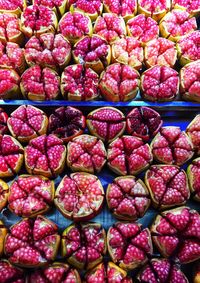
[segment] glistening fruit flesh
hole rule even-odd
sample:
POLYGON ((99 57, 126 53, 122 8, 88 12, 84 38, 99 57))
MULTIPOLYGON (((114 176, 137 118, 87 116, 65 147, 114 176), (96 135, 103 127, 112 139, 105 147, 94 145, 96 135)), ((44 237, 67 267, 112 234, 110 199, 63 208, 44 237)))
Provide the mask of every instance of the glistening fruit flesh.
POLYGON ((54 195, 54 183, 46 178, 41 176, 20 175, 10 186, 10 190, 8 199, 9 209, 14 213, 19 216, 24 217, 34 217, 37 215, 46 213, 51 207, 53 203, 54 195))
POLYGON ((16 71, 12 70, 14 69, 1 68, 0 71, 0 99, 17 99, 20 93, 19 85, 20 81, 20 78, 16 71))
POLYGON ((127 270, 131 270, 141 266, 147 262, 148 258, 153 252, 152 244, 150 232, 148 228, 142 229, 141 225, 136 223, 127 223, 117 222, 108 230, 107 239, 108 248, 109 254, 114 263, 118 264, 122 268, 127 270))
POLYGON ((137 1, 135 0, 129 1, 131 0, 121 0, 123 1, 117 0, 113 0, 115 1, 109 0, 104 0, 103 2, 104 6, 104 10, 109 13, 113 13, 119 16, 122 16, 124 19, 126 21, 134 16, 137 12, 137 1))
POLYGON ((7 184, 7 183, 0 179, 0 211, 6 206, 8 198, 9 192, 9 188, 7 184))
POLYGON ((182 10, 186 9, 188 13, 192 16, 198 16, 200 12, 200 1, 198 0, 191 1, 189 0, 172 0, 172 7, 175 8, 184 9, 182 10))
POLYGON ((148 190, 144 183, 140 179, 136 180, 134 176, 125 176, 123 177, 119 177, 114 179, 113 183, 109 184, 106 191, 106 195, 107 203, 109 208, 116 218, 123 220, 135 221, 139 218, 144 216, 150 204, 150 198, 148 190))
POLYGON ((67 0, 32 0, 33 4, 38 5, 42 5, 47 7, 54 11, 58 17, 62 16, 65 12, 67 7, 67 0))
POLYGON ((139 14, 144 14, 148 17, 150 17, 159 22, 171 8, 171 1, 169 0, 157 0, 153 1, 145 0, 138 0, 138 10, 139 14))
POLYGON ((67 262, 80 269, 84 269, 88 270, 92 268, 98 264, 102 261, 107 249, 106 242, 106 233, 100 224, 94 222, 92 223, 81 223, 73 224, 67 227, 63 232, 61 241, 62 255, 67 258, 67 262))
POLYGON ((5 283, 9 282, 14 283, 25 283, 25 277, 24 270, 20 269, 21 268, 16 267, 10 263, 5 259, 1 259, 0 262, 0 282, 5 283))
POLYGON ((3 221, 0 220, 0 255, 1 259, 4 252, 4 246, 5 238, 8 232, 8 231, 3 222, 3 221))
POLYGON ((67 148, 67 164, 70 169, 75 172, 77 171, 81 171, 90 173, 94 174, 95 172, 98 173, 102 170, 103 167, 106 162, 107 153, 104 145, 103 142, 96 137, 88 135, 84 134, 86 135, 81 135, 77 137, 73 138, 73 140, 68 143, 67 148))
POLYGON ((42 216, 37 216, 35 220, 26 218, 18 222, 11 227, 6 237, 5 241, 4 250, 10 262, 18 266, 22 266, 28 268, 33 268, 45 265, 49 262, 54 261, 57 255, 60 242, 60 237, 58 234, 58 227, 52 222, 46 218, 42 216))
POLYGON ((0 12, 3 13, 9 13, 14 14, 18 16, 20 16, 21 12, 23 11, 26 6, 26 0, 0 0, 0 12))
POLYGON ((8 116, 6 112, 5 112, 3 108, 0 108, 0 134, 2 135, 8 132, 7 122, 8 118, 8 116))
POLYGON ((200 259, 200 232, 199 228, 200 222, 200 216, 198 212, 187 207, 181 207, 163 212, 157 216, 151 228, 153 242, 163 256, 168 258, 169 257, 174 260, 179 262, 182 264, 186 264, 194 261, 200 259))
POLYGON ((139 79, 139 74, 134 68, 130 66, 117 63, 116 63, 107 67, 101 74, 99 86, 100 91, 104 98, 108 101, 116 102, 121 101, 126 101, 134 99, 138 92, 140 80, 139 79))
POLYGON ((150 169, 146 171, 145 178, 145 182, 149 190, 152 200, 154 207, 160 209, 164 209, 173 207, 179 205, 183 205, 189 199, 190 195, 189 186, 187 176, 184 170, 181 170, 178 166, 166 165, 152 165, 150 169))
POLYGON ((69 1, 70 10, 74 11, 79 11, 84 13, 90 17, 91 21, 95 21, 98 16, 101 15, 103 8, 103 4, 101 0, 69 0, 68 3, 69 1))
POLYGON ((190 165, 188 166, 187 173, 189 181, 190 188, 191 192, 192 195, 195 200, 200 201, 200 158, 196 158, 198 159, 194 159, 190 165))
POLYGON ((125 129, 125 117, 123 113, 119 110, 117 108, 109 107, 104 107, 97 109, 89 113, 87 117, 87 125, 92 135, 94 135, 103 141, 107 143, 111 142, 116 138, 122 135, 125 129))
POLYGON ((191 122, 188 126, 186 130, 187 135, 189 136, 193 144, 194 149, 197 155, 199 156, 200 154, 200 115, 197 115, 191 122))
POLYGON ((126 135, 121 137, 114 140, 108 147, 108 165, 110 169, 119 175, 134 175, 138 174, 148 168, 153 159, 152 154, 150 148, 148 144, 144 144, 142 140, 136 137, 128 136, 126 135))
POLYGON ((79 173, 74 173, 69 176, 65 176, 62 180, 57 189, 54 202, 57 207, 65 217, 71 220, 76 221, 82 221, 89 220, 96 216, 100 211, 103 205, 104 197, 104 191, 101 183, 99 179, 95 176, 91 174, 81 172, 79 173))

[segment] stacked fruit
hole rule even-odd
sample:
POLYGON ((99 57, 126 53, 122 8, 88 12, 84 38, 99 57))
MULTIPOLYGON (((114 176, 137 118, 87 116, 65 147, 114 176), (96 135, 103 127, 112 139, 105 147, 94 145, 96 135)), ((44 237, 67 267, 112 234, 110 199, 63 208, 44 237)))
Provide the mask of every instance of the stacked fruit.
POLYGON ((197 22, 200 11, 200 0, 193 1, 177 0, 158 0, 154 1, 144 0, 39 0, 0 0, 0 98, 6 99, 25 98, 32 100, 50 100, 62 98, 70 100, 90 100, 103 98, 109 101, 126 101, 135 99, 137 95, 141 94, 141 98, 150 101, 170 101, 180 99, 179 92, 182 99, 200 102, 200 51, 199 47, 200 33, 197 29, 197 22))

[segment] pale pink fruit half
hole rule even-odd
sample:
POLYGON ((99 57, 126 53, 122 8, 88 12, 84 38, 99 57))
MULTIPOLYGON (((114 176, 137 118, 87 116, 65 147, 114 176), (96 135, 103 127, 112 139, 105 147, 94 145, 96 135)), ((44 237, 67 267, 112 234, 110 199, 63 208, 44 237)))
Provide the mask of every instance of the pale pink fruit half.
POLYGON ((200 115, 197 115, 191 122, 188 126, 186 130, 186 132, 190 138, 193 144, 193 146, 197 155, 199 156, 200 154, 200 115))
POLYGON ((190 165, 188 166, 187 171, 191 193, 194 199, 198 201, 200 201, 200 158, 196 158, 198 159, 194 159, 190 165))

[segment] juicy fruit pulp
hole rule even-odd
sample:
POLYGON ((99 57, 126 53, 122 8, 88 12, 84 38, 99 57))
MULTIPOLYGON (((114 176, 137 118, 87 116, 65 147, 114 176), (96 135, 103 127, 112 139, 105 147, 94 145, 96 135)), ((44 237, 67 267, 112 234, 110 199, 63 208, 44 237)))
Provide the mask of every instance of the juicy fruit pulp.
POLYGON ((104 191, 100 181, 96 176, 86 173, 75 173, 64 177, 58 187, 56 191, 55 204, 57 207, 65 217, 75 221, 80 221, 89 220, 96 216, 100 211, 103 205, 104 197, 104 191))
POLYGON ((69 0, 70 11, 71 10, 80 11, 84 13, 89 16, 92 21, 96 20, 97 17, 102 13, 103 5, 101 0, 69 0))
POLYGON ((13 42, 17 43, 22 44, 23 42, 24 37, 21 31, 20 24, 20 22, 16 15, 8 14, 0 14, 0 38, 1 42, 5 43, 8 42, 13 42))
POLYGON ((9 69, 4 68, 0 69, 0 99, 14 99, 17 97, 18 97, 19 92, 19 88, 20 78, 18 74, 12 69, 9 69))
POLYGON ((197 155, 199 156, 200 154, 200 115, 197 115, 191 122, 188 126, 186 130, 186 132, 190 138, 193 144, 193 146, 197 155))
POLYGON ((169 0, 157 0, 153 1, 145 0, 138 0, 138 9, 139 13, 142 13, 149 17, 150 17, 156 20, 156 21, 160 21, 166 13, 170 10, 171 6, 171 4, 169 0))
POLYGON ((8 257, 10 262, 16 265, 23 266, 30 268, 44 265, 48 262, 54 260, 57 255, 58 250, 60 241, 60 237, 57 232, 58 228, 54 223, 42 216, 38 216, 35 220, 28 219, 26 218, 15 224, 10 228, 10 231, 6 238, 4 247, 5 253, 8 257))
POLYGON ((191 16, 198 16, 198 15, 200 11, 200 1, 198 0, 193 1, 187 0, 172 0, 172 7, 178 8, 185 9, 188 11, 191 16))
POLYGON ((62 16, 65 12, 67 4, 67 0, 33 0, 33 3, 36 5, 42 5, 47 7, 54 11, 58 17, 62 16))
POLYGON ((16 267, 8 262, 7 260, 1 259, 0 262, 0 271, 1 269, 0 276, 0 282, 5 283, 9 282, 18 283, 25 283, 25 279, 24 272, 22 269, 16 267))
POLYGON ((200 158, 196 158, 198 159, 193 160, 191 164, 189 166, 187 170, 187 173, 189 181, 191 193, 194 199, 198 201, 200 201, 200 158))
POLYGON ((7 133, 8 129, 7 124, 8 116, 6 112, 5 112, 3 108, 0 108, 0 135, 2 135, 6 133, 7 133))
POLYGON ((113 13, 124 18, 125 21, 132 17, 136 14, 137 10, 137 1, 135 0, 113 0, 115 1, 109 0, 105 0, 103 1, 104 5, 104 8, 106 12, 113 13))
POLYGON ((90 223, 80 224, 76 223, 78 224, 73 224, 67 227, 64 231, 62 235, 61 245, 62 247, 62 255, 67 258, 67 261, 74 266, 80 269, 87 269, 87 270, 92 268, 101 262, 102 262, 104 256, 106 252, 106 235, 105 231, 100 224, 96 223, 90 223))

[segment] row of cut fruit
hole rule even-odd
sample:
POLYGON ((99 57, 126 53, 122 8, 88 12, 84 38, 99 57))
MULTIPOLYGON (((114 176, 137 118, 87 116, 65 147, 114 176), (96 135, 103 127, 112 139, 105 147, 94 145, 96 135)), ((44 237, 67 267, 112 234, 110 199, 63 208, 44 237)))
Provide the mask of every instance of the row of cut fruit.
MULTIPOLYGON (((139 282, 160 282, 160 278, 166 283, 180 283, 188 282, 186 278, 175 263, 184 264, 196 261, 200 258, 200 236, 199 232, 200 216, 198 212, 187 207, 179 207, 179 208, 168 210, 157 215, 150 229, 141 227, 143 226, 135 222, 116 222, 106 231, 100 224, 95 222, 77 223, 71 223, 59 236, 57 224, 40 215, 33 219, 26 218, 19 221, 8 229, 1 223, 0 253, 6 256, 10 263, 20 267, 31 268, 40 267, 52 262, 56 259, 59 251, 61 252, 61 257, 74 267, 83 270, 89 271, 86 275, 86 282, 103 282, 107 282, 99 265, 108 251, 110 257, 115 264, 127 271, 132 270, 144 266, 141 270, 138 276, 139 282), (154 255, 154 249, 157 249, 165 259, 153 259, 154 255), (98 274, 104 277, 98 281, 98 274), (171 269, 175 269, 173 273, 171 269)), ((119 274, 117 275, 126 277, 126 273, 119 269, 113 263, 109 263, 108 268, 113 267, 119 274)), ((44 281, 35 281, 31 278, 33 283, 40 282, 46 282, 41 274, 42 270, 34 271, 30 276, 40 276, 44 281)), ((73 273, 74 281, 49 281, 52 282, 79 282, 75 275, 79 277, 77 272, 73 273)), ((133 282, 131 281, 121 281, 114 278, 110 282, 133 282)), ((44 276, 48 276, 48 272, 44 272, 44 276)), ((9 266, 9 262, 3 263, 9 266)))

